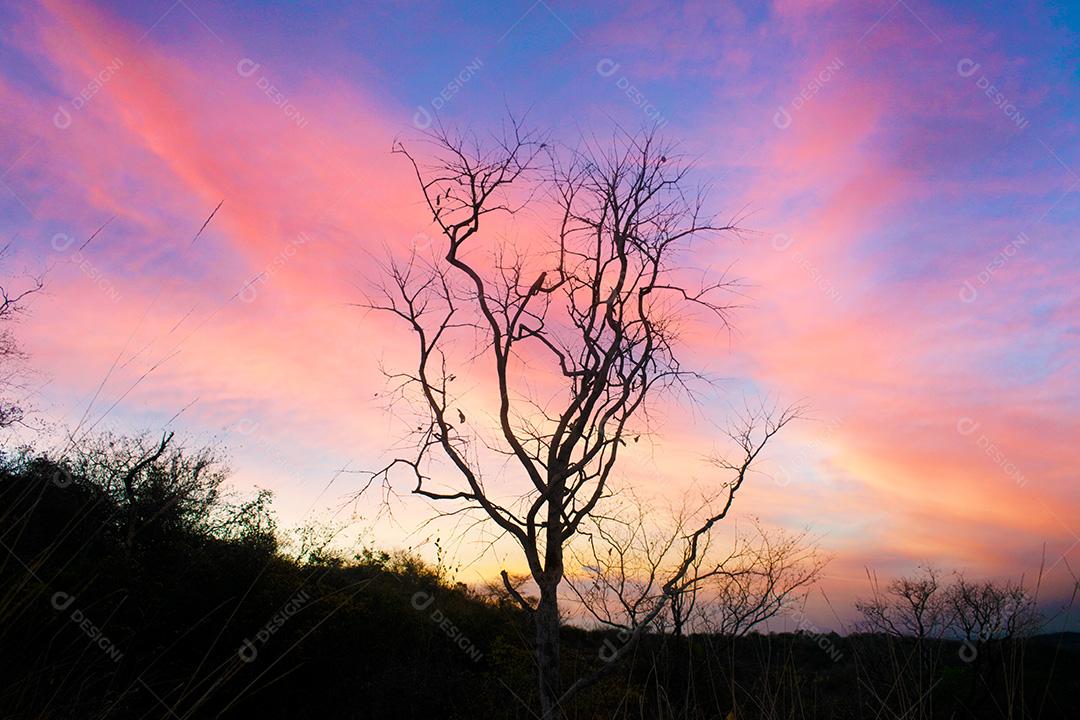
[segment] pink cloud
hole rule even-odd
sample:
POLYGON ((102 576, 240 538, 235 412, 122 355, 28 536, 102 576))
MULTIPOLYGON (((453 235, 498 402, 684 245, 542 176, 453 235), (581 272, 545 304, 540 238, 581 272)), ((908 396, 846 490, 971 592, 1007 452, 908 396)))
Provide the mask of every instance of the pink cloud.
MULTIPOLYGON (((768 462, 794 478, 781 485, 763 476, 741 499, 747 512, 798 525, 816 523, 838 552, 837 577, 854 576, 869 547, 898 569, 949 548, 950 560, 1007 571, 1023 552, 992 543, 995 534, 1009 534, 1015 547, 1068 541, 1078 504, 1074 439, 1078 435, 1075 343, 1062 338, 1080 303, 1075 274, 1061 272, 1036 245, 998 273, 973 307, 956 296, 967 271, 905 274, 915 242, 893 235, 921 231, 920 203, 943 198, 1030 194, 1061 187, 1061 174, 1033 171, 1024 177, 936 177, 935 170, 984 152, 976 140, 932 126, 946 108, 961 120, 1008 133, 978 90, 954 73, 956 46, 939 46, 919 23, 898 10, 860 43, 862 17, 817 35, 793 27, 811 16, 832 11, 832 2, 780 2, 775 9, 793 28, 768 30, 770 37, 799 47, 770 77, 731 82, 716 97, 746 97, 745 105, 716 113, 685 142, 711 148, 719 137, 745 140, 733 206, 749 202, 761 236, 742 244, 727 239, 706 260, 718 268, 739 257, 737 269, 753 285, 730 345, 713 328, 687 322, 688 352, 716 372, 736 375, 783 399, 805 398, 831 431, 796 428, 768 462), (1003 365, 1009 347, 1046 342, 1056 362, 1036 381, 1003 365), (810 98, 793 108, 789 103, 838 58, 843 62, 810 98), (1055 300, 1043 319, 1024 311, 1023 297, 1050 294, 1055 300), (783 129, 771 123, 777 106, 787 106, 792 123, 783 129), (893 71, 910 48, 920 49, 907 72, 893 71), (956 431, 960 418, 980 423, 974 436, 956 431), (1004 465, 1019 467, 1028 481, 1020 487, 1004 465), (979 442, 992 443, 1001 457, 993 457, 979 442)), ((118 217, 84 253, 122 299, 118 303, 66 255, 48 254, 60 283, 25 328, 35 359, 53 377, 56 395, 88 399, 121 347, 147 348, 113 375, 97 408, 103 411, 155 363, 180 350, 136 387, 120 407, 168 417, 197 395, 201 399, 188 416, 216 429, 256 415, 274 441, 378 457, 392 427, 377 393, 383 389, 378 362, 394 365, 410 358, 410 334, 388 318, 349 306, 378 272, 375 262, 428 228, 408 166, 388 152, 412 113, 339 77, 309 77, 280 91, 293 111, 265 90, 278 80, 273 59, 247 58, 243 50, 207 40, 194 52, 180 57, 103 10, 53 0, 26 12, 16 38, 27 55, 61 91, 60 97, 0 77, 0 96, 15 125, 3 142, 6 158, 31 149, 10 176, 36 217, 34 241, 45 247, 58 225, 84 239, 110 216, 118 217), (107 83, 60 129, 50 123, 58 105, 87 87, 87 79, 122 61, 107 83), (225 201, 203 238, 190 241, 212 208, 225 201), (234 296, 262 272, 253 303, 234 296)), ((636 6, 598 31, 597 38, 662 60, 631 65, 642 78, 663 79, 695 64, 733 76, 752 67, 763 31, 734 8, 691 5, 676 19, 653 5, 636 6), (688 38, 668 32, 670 23, 690 29, 688 38), (732 42, 718 51, 715 33, 732 42)), ((680 489, 711 480, 704 457, 727 410, 723 393, 691 414, 682 405, 657 408, 664 437, 651 455, 642 447, 629 478, 647 484, 662 472, 680 489)), ((956 260, 970 260, 971 273, 990 259, 977 244, 952 246, 941 227, 924 231, 956 260)), ((992 248, 1011 235, 1004 222, 973 219, 961 240, 985 237, 992 248)), ((981 48, 976 34, 933 17, 935 32, 981 48)), ((702 165, 711 170, 740 155, 729 146, 708 151, 702 165)), ((490 387, 477 374, 472 391, 476 407, 490 407, 490 387)))

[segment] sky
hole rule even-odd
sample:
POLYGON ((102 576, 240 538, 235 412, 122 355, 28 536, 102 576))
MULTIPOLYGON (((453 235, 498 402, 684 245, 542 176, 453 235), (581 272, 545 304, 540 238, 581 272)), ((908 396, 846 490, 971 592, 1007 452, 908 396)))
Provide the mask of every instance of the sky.
MULTIPOLYGON (((335 512, 358 515, 368 543, 433 551, 432 533, 416 528, 432 507, 403 493, 387 516, 378 496, 345 504, 367 470, 381 465, 404 437, 403 418, 385 405, 382 368, 408 364, 408 331, 357 307, 386 260, 432 234, 410 167, 390 150, 394 141, 416 142, 433 119, 485 132, 513 110, 561 141, 657 125, 691 159, 716 211, 741 216, 746 233, 701 247, 697 263, 741 278, 746 287, 730 331, 689 333, 685 356, 721 380, 692 402, 678 397, 659 410, 660 430, 628 461, 627 480, 662 496, 682 495, 714 479, 706 456, 726 419, 750 397, 804 403, 808 417, 781 435, 737 504, 738 513, 789 529, 808 528, 831 556, 814 621, 833 628, 851 619, 842 608, 867 590, 867 568, 886 578, 927 562, 974 577, 1032 577, 1044 563, 1047 593, 1063 592, 1080 565, 1080 250, 1079 5, 810 1, 577 4, 549 0, 470 4, 156 1, 106 3, 5 1, 0 3, 0 215, 11 250, 6 275, 47 270, 47 286, 17 330, 34 368, 32 406, 51 428, 125 432, 175 430, 190 444, 218 443, 228 454, 237 488, 269 487, 286 526, 335 512)), ((513 559, 464 533, 451 546, 464 581, 477 581, 513 559)))

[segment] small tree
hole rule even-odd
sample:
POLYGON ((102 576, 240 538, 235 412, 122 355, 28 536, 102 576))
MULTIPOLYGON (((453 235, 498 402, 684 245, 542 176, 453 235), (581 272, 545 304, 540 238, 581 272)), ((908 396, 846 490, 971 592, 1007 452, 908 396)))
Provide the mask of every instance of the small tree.
POLYGON ((273 545, 275 525, 270 508, 271 492, 261 489, 252 497, 238 496, 225 485, 229 472, 219 452, 210 447, 190 449, 175 443, 173 432, 167 432, 157 439, 146 434, 127 436, 104 433, 87 436, 71 448, 66 464, 69 481, 82 482, 105 495, 120 511, 118 519, 125 553, 131 557, 140 539, 149 533, 180 529, 206 536, 246 540, 273 545))
POLYGON ((969 581, 959 572, 955 580, 946 591, 946 600, 951 611, 954 627, 968 643, 978 644, 991 639, 1010 639, 1024 636, 1039 630, 1042 620, 1036 608, 1034 598, 1027 593, 1022 584, 1009 581, 1001 583, 990 580, 979 582, 969 581))
MULTIPOLYGON (((11 395, 26 390, 20 379, 24 377, 22 362, 27 356, 17 342, 11 329, 11 325, 26 309, 26 304, 30 296, 41 291, 44 286, 43 277, 28 277, 21 283, 16 281, 14 285, 7 281, 0 281, 0 429, 23 423, 27 411, 20 400, 12 398, 11 395)), ((10 253, 10 244, 0 247, 0 262, 4 262, 10 253)))
POLYGON ((794 533, 769 530, 754 521, 752 530, 738 538, 731 556, 718 572, 704 586, 705 597, 701 603, 702 626, 709 631, 732 636, 744 635, 779 614, 802 603, 812 585, 817 582, 827 562, 804 532, 794 533))
MULTIPOLYGON (((579 149, 556 150, 511 118, 502 136, 489 144, 440 129, 428 135, 435 157, 424 163, 398 142, 394 150, 411 162, 426 206, 442 238, 430 260, 416 251, 404 262, 392 261, 379 299, 366 304, 403 319, 416 338, 416 363, 410 371, 390 373, 396 392, 420 404, 415 453, 395 460, 374 475, 389 484, 393 469, 404 466, 414 480, 413 494, 458 505, 452 512, 475 510, 519 545, 539 597, 529 603, 507 579, 506 590, 533 618, 542 718, 554 718, 560 705, 601 676, 608 667, 561 689, 559 589, 566 575, 565 548, 608 499, 621 450, 641 432, 644 413, 661 393, 698 376, 681 365, 677 351, 680 326, 690 312, 702 313, 725 325, 729 308, 719 298, 728 281, 690 284, 678 261, 695 237, 735 230, 734 223, 717 224, 702 211, 702 194, 687 191, 688 165, 654 135, 618 136, 608 145, 585 140, 579 149), (548 245, 519 248, 480 244, 493 219, 540 206, 553 219, 548 245), (454 382, 458 374, 482 363, 494 392, 494 435, 471 429, 454 382), (484 462, 511 461, 528 487, 518 501, 505 501, 485 482, 484 462), (433 453, 448 461, 459 482, 438 483, 431 477, 433 453), (472 343, 472 350, 464 358, 454 343, 472 343), (542 393, 533 385, 541 381, 552 386, 542 393)), ((704 537, 725 516, 748 468, 766 443, 793 415, 783 412, 742 435, 741 458, 723 468, 734 473, 722 486, 723 501, 680 538, 682 557, 662 583, 661 598, 637 623, 632 639, 690 584, 704 537)))
POLYGON ((899 578, 889 583, 885 592, 880 592, 875 578, 872 582, 874 593, 871 600, 856 600, 856 608, 864 616, 864 629, 897 637, 912 637, 919 641, 940 638, 951 625, 950 609, 945 590, 940 581, 940 572, 930 566, 920 566, 918 574, 899 578))
POLYGON ((856 600, 856 609, 864 615, 863 629, 883 634, 886 653, 869 658, 870 665, 882 665, 887 658, 889 665, 885 672, 895 690, 883 696, 873 695, 879 714, 887 712, 910 718, 933 718, 933 689, 937 683, 942 644, 933 641, 941 639, 951 630, 952 618, 946 588, 941 581, 941 573, 930 566, 920 566, 916 574, 895 579, 888 584, 884 593, 880 590, 875 577, 871 576, 873 595, 871 600, 856 600))
POLYGON ((658 631, 670 630, 678 638, 690 628, 728 636, 741 636, 797 603, 820 576, 827 561, 803 532, 795 534, 767 529, 754 518, 749 531, 739 531, 729 546, 705 536, 687 576, 694 580, 666 598, 662 587, 683 559, 682 538, 686 537, 689 516, 685 507, 674 513, 665 514, 648 505, 634 501, 632 510, 592 519, 587 530, 587 550, 574 553, 582 572, 568 584, 589 616, 603 626, 624 631, 635 629, 657 604, 667 603, 667 613, 656 616, 653 622, 658 631))

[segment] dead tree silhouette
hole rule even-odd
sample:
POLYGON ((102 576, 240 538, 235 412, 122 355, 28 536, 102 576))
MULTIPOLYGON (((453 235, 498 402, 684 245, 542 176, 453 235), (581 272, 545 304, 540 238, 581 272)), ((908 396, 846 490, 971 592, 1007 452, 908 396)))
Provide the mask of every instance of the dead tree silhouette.
POLYGON ((693 239, 737 230, 735 221, 717 224, 703 212, 704 194, 687 189, 690 166, 653 133, 617 136, 608 143, 585 137, 577 149, 556 148, 511 116, 492 142, 439 128, 426 135, 433 154, 423 159, 398 141, 393 150, 411 162, 427 208, 444 241, 429 261, 415 251, 406 261, 391 261, 378 297, 363 306, 392 313, 410 327, 416 339, 416 364, 407 372, 387 372, 398 394, 416 401, 424 419, 416 435, 416 451, 372 473, 389 487, 392 473, 403 468, 413 478, 413 494, 454 504, 454 513, 475 510, 519 544, 539 597, 533 605, 505 578, 507 591, 533 618, 541 711, 545 720, 559 716, 559 707, 612 669, 670 600, 694 585, 699 551, 713 526, 727 515, 736 493, 765 444, 796 415, 793 410, 762 414, 736 434, 740 456, 715 468, 726 477, 715 484, 719 500, 680 536, 681 555, 661 584, 660 600, 637 620, 627 642, 600 668, 563 689, 560 679, 560 586, 566 576, 565 548, 610 495, 612 477, 627 437, 637 438, 651 401, 701 375, 682 366, 678 354, 679 329, 690 313, 705 316, 725 327, 731 307, 722 300, 734 284, 726 279, 692 285, 679 265, 693 239), (492 436, 483 436, 451 422, 460 400, 449 383, 463 372, 453 342, 462 336, 475 343, 468 364, 483 368, 496 396, 492 436), (539 205, 551 216, 550 245, 483 250, 484 233, 498 216, 513 216, 539 205), (523 497, 505 502, 484 479, 482 453, 511 461, 528 489, 523 497), (530 376, 541 361, 560 391, 542 396, 530 388, 530 376), (447 486, 429 475, 435 456, 450 465, 458 483, 447 486))

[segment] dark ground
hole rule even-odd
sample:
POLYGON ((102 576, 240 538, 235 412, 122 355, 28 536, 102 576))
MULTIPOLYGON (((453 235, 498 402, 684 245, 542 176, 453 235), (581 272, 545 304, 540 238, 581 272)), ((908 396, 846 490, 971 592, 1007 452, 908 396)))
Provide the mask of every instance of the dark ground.
MULTIPOLYGON (((0 718, 103 718, 529 718, 535 702, 527 620, 515 606, 446 582, 441 572, 409 556, 369 552, 349 561, 315 552, 298 561, 281 553, 265 503, 232 504, 189 488, 179 493, 167 475, 149 479, 130 497, 96 479, 66 474, 49 460, 16 453, 4 456, 0 483, 0 718)), ((973 662, 963 662, 957 641, 918 643, 875 636, 751 635, 743 638, 646 636, 629 663, 580 696, 565 716, 573 718, 1076 718, 1080 716, 1080 634, 1068 633, 981 646, 973 662)), ((605 640, 617 643, 615 636, 566 628, 563 660, 568 680, 598 665, 605 640)))

